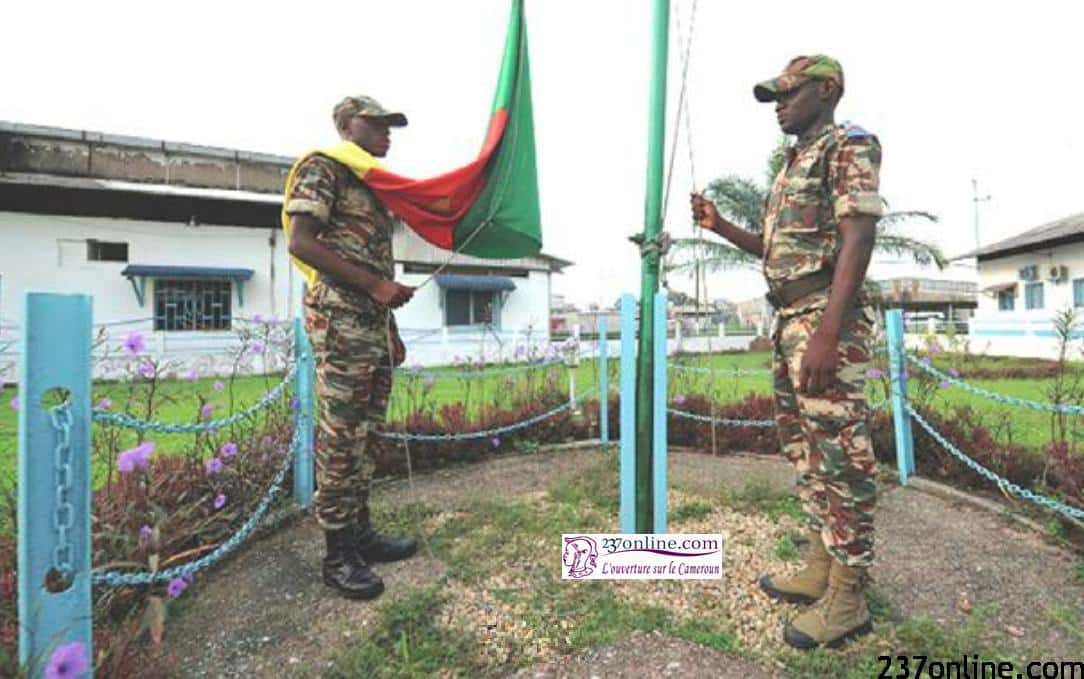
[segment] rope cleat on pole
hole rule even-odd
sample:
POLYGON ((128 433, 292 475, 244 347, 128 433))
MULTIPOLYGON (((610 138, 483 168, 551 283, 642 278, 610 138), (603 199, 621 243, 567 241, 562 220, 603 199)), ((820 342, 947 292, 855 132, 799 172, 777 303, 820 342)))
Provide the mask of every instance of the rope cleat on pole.
POLYGON ((661 258, 668 253, 671 245, 671 238, 668 232, 664 231, 660 231, 656 237, 651 239, 646 239, 643 234, 636 234, 629 237, 629 240, 638 246, 640 250, 641 258, 646 258, 652 255, 655 255, 661 258))

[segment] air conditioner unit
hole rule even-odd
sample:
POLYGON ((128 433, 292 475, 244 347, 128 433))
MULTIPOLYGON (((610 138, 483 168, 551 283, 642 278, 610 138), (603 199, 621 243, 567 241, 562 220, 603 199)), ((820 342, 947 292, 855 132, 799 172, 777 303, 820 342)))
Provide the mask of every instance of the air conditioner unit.
POLYGON ((1019 269, 1019 279, 1023 281, 1034 281, 1038 280, 1038 269, 1037 265, 1030 265, 1019 269))
POLYGON ((1063 265, 1061 266, 1052 266, 1049 271, 1048 278, 1050 282, 1057 283, 1061 283, 1068 280, 1068 267, 1063 265))

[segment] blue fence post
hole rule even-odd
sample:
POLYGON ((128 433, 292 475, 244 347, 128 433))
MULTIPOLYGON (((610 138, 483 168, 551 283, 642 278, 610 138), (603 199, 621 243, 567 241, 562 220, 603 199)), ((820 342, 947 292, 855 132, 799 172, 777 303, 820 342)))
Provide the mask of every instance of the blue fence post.
POLYGON ((886 313, 886 337, 888 346, 891 393, 896 446, 898 472, 901 484, 906 484, 908 479, 915 471, 911 422, 910 414, 907 410, 907 388, 903 317, 901 309, 888 309, 886 313))
POLYGON ((294 321, 294 343, 296 371, 295 375, 296 395, 298 405, 295 417, 295 426, 299 429, 293 463, 294 496, 296 503, 308 510, 312 504, 314 484, 313 436, 314 428, 314 363, 311 345, 305 332, 303 320, 298 316, 294 321))
POLYGON ((59 645, 76 642, 84 643, 88 659, 92 659, 90 456, 91 442, 91 348, 93 301, 90 295, 71 295, 28 292, 25 296, 19 376, 18 445, 18 580, 19 662, 34 677, 42 676, 51 651, 59 645), (52 409, 61 400, 51 398, 43 409, 43 398, 54 389, 67 390, 63 408, 52 409), (51 592, 45 587, 47 582, 68 584, 62 591, 51 592))
POLYGON ((636 453, 635 449, 636 427, 635 417, 636 359, 636 301, 630 293, 624 293, 620 299, 621 322, 620 393, 620 504, 619 516, 621 533, 635 533, 635 479, 636 453))
POLYGON ((653 512, 654 533, 666 533, 667 513, 667 349, 668 342, 667 331, 667 294, 661 290, 655 294, 654 343, 653 411, 653 512))
POLYGON ((609 392, 608 367, 608 349, 607 345, 608 339, 607 325, 605 317, 600 316, 598 324, 599 342, 599 376, 600 381, 599 388, 600 398, 599 413, 600 441, 603 448, 607 450, 609 443, 608 400, 609 392))

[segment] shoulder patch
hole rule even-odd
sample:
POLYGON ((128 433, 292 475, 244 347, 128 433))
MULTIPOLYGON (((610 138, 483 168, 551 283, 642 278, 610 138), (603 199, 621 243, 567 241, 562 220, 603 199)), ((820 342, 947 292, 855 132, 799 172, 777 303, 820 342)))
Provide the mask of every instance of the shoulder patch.
POLYGON ((863 138, 872 137, 872 134, 860 126, 849 122, 844 124, 844 133, 847 138, 863 138))

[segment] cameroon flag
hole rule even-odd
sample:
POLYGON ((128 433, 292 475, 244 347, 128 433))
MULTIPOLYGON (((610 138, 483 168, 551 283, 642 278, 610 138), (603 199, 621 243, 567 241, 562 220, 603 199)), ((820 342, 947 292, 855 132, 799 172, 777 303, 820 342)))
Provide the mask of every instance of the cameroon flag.
MULTIPOLYGON (((541 228, 526 26, 523 15, 523 0, 512 0, 511 14, 493 107, 484 142, 478 156, 467 165, 437 177, 417 181, 390 172, 365 150, 350 142, 305 154, 294 166, 287 179, 286 194, 290 192, 296 168, 312 153, 324 154, 350 167, 386 206, 428 242, 438 247, 485 258, 513 258, 536 254, 542 249, 541 228)), ((289 234, 289 218, 283 210, 283 225, 289 234)), ((310 273, 309 267, 297 262, 306 275, 310 273)))

